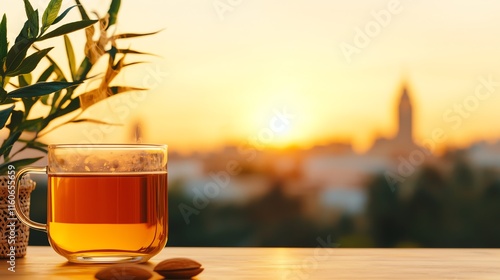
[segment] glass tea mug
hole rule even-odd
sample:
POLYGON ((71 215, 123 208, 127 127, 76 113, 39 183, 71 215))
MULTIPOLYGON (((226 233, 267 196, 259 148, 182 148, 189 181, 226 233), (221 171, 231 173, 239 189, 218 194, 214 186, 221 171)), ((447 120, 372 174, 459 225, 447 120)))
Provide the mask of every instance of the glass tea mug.
POLYGON ((101 263, 144 262, 161 251, 166 245, 168 232, 167 183, 167 145, 131 144, 85 144, 48 145, 48 167, 23 167, 16 176, 16 214, 23 223, 33 228, 47 232, 50 244, 55 251, 73 263, 101 263), (25 173, 48 173, 48 198, 47 225, 32 221, 20 209, 18 183, 25 173))

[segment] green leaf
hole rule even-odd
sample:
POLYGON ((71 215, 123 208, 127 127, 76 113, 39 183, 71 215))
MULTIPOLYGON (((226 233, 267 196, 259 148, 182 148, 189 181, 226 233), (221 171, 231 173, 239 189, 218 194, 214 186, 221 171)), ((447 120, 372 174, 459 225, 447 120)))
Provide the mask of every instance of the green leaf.
MULTIPOLYGON (((26 113, 26 115, 28 115, 30 111, 33 106, 37 101, 37 98, 33 97, 34 98, 22 98, 21 100, 24 106, 24 109, 26 113)), ((23 120, 22 124, 25 124, 23 123, 27 120, 23 120)))
MULTIPOLYGON (((4 14, 0 23, 0 62, 6 57, 7 53, 8 44, 7 41, 7 22, 6 15, 4 14)), ((0 73, 3 73, 2 69, 3 69, 2 65, 0 65, 0 73)))
POLYGON ((80 108, 80 99, 78 98, 74 98, 76 99, 72 99, 69 104, 65 107, 55 112, 55 117, 58 117, 63 116, 76 110, 80 108))
POLYGON ((50 95, 45 95, 41 97, 40 98, 40 99, 42 103, 42 104, 47 105, 49 105, 49 99, 50 95))
POLYGON ((111 26, 115 24, 117 19, 117 15, 120 7, 121 1, 122 0, 112 0, 110 7, 108 11, 109 17, 108 24, 106 28, 106 30, 111 26))
POLYGON ((41 117, 39 118, 28 120, 23 121, 18 127, 17 129, 20 130, 24 130, 32 132, 40 131, 43 119, 45 118, 41 117))
POLYGON ((24 59, 21 63, 15 70, 9 71, 6 72, 6 75, 12 77, 32 72, 37 66, 41 59, 47 55, 47 53, 54 47, 50 47, 39 51, 32 54, 24 59))
POLYGON ((39 82, 43 82, 47 81, 47 80, 54 71, 54 65, 52 64, 41 74, 37 81, 37 83, 39 82))
POLYGON ((2 102, 1 103, 2 105, 13 104, 17 103, 19 101, 12 99, 7 99, 2 102))
POLYGON ((0 86, 0 104, 7 104, 6 101, 7 97, 7 93, 5 89, 4 88, 0 86))
POLYGON ((24 24, 23 27, 20 32, 15 41, 16 43, 22 40, 23 39, 33 39, 37 37, 35 36, 38 36, 39 29, 38 16, 38 10, 35 10, 33 16, 32 14, 33 19, 32 22, 29 18, 24 24))
POLYGON ((23 31, 20 33, 24 35, 24 37, 29 39, 34 38, 38 35, 39 23, 38 11, 35 11, 32 6, 28 0, 24 0, 25 12, 26 12, 27 20, 25 24, 26 29, 25 31, 23 27, 23 31))
POLYGON ((79 0, 75 0, 76 4, 77 3, 79 11, 81 15, 81 18, 84 20, 89 20, 89 18, 83 6, 80 2, 79 0))
POLYGON ((60 9, 61 8, 62 0, 51 0, 46 8, 42 17, 42 32, 44 32, 49 26, 53 24, 53 23, 56 19, 60 9))
POLYGON ((35 10, 35 13, 32 21, 30 20, 31 29, 32 33, 32 37, 30 38, 35 38, 38 36, 39 32, 39 15, 38 10, 35 10))
POLYGON ((15 106, 16 105, 12 105, 12 106, 7 108, 3 110, 0 110, 0 129, 2 129, 5 125, 13 110, 15 106))
POLYGON ((29 36, 34 36, 32 37, 26 37, 30 39, 37 37, 35 36, 38 36, 38 29, 39 25, 38 24, 38 10, 33 11, 33 8, 28 0, 24 0, 24 9, 26 13, 26 17, 29 19, 25 22, 28 23, 28 31, 29 36))
POLYGON ((30 2, 28 1, 30 0, 23 0, 25 8, 26 15, 29 21, 29 18, 30 20, 33 14, 34 14, 34 10, 30 2))
MULTIPOLYGON (((59 98, 60 100, 61 92, 62 91, 56 91, 52 96, 52 106, 50 114, 58 110, 58 106, 60 103, 59 98)), ((68 92, 66 92, 66 94, 71 94, 68 92)))
POLYGON ((147 62, 141 61, 136 61, 138 62, 125 63, 121 66, 124 67, 131 66, 135 65, 145 63, 147 62))
POLYGON ((3 143, 1 148, 0 149, 0 154, 4 155, 4 157, 8 157, 13 146, 16 141, 18 140, 22 133, 22 131, 18 131, 12 134, 9 134, 9 136, 3 143))
POLYGON ((71 74, 73 80, 74 80, 76 73, 76 64, 74 52, 73 47, 69 38, 67 35, 64 35, 64 39, 66 50, 67 57, 71 74))
POLYGON ((34 41, 31 39, 27 39, 23 38, 23 39, 15 43, 12 47, 8 52, 6 57, 5 66, 4 72, 7 72, 17 68, 19 66, 26 56, 27 52, 29 48, 33 43, 34 41))
POLYGON ((23 27, 20 32, 18 36, 17 36, 15 41, 16 43, 24 39, 30 39, 30 33, 31 35, 30 29, 30 25, 29 21, 26 21, 23 26, 23 27))
POLYGON ((28 74, 19 75, 18 78, 19 83, 19 87, 25 87, 31 84, 32 78, 31 73, 26 73, 28 74))
POLYGON ((29 158, 17 160, 15 161, 7 162, 0 164, 0 174, 6 174, 7 169, 9 165, 13 165, 17 168, 18 168, 32 164, 43 158, 44 157, 38 157, 34 158, 29 158))
POLYGON ((115 86, 111 87, 109 89, 113 95, 120 93, 131 91, 139 91, 148 90, 144 88, 131 87, 115 86))
MULTIPOLYGON (((54 66, 54 73, 58 76, 57 79, 59 81, 67 81, 66 76, 65 78, 64 74, 58 65, 56 61, 51 58, 50 55, 47 55, 46 57, 49 61, 52 66, 54 66)), ((40 49, 36 46, 34 46, 35 49, 39 51, 40 49)))
POLYGON ((80 80, 85 79, 87 75, 90 71, 92 69, 93 65, 90 61, 89 57, 86 56, 81 63, 79 67, 76 75, 75 80, 80 80))
POLYGON ((21 123, 24 117, 24 115, 23 111, 17 110, 13 110, 11 116, 10 122, 9 123, 6 127, 10 129, 11 131, 15 131, 17 126, 21 123))
POLYGON ((122 124, 111 123, 99 120, 92 119, 86 118, 82 119, 80 119, 71 121, 71 123, 89 122, 92 123, 107 125, 112 125, 121 126, 122 124))
POLYGON ((72 6, 68 8, 56 18, 52 24, 53 25, 57 24, 59 22, 67 15, 70 10, 77 6, 78 5, 73 5, 75 6, 72 6))
POLYGON ((158 31, 146 33, 128 33, 120 34, 112 36, 112 39, 110 40, 119 39, 124 39, 138 37, 153 35, 158 33, 163 30, 160 30, 158 31))
POLYGON ((7 96, 10 98, 17 98, 34 97, 41 96, 73 86, 74 86, 83 82, 41 82, 21 88, 9 92, 7 96))
POLYGON ((143 52, 127 49, 116 49, 117 53, 126 54, 134 54, 145 55, 158 56, 155 54, 143 52))
POLYGON ((81 20, 83 21, 74 22, 63 25, 48 33, 38 38, 37 40, 40 41, 59 36, 79 30, 87 27, 97 22, 97 20, 81 20))

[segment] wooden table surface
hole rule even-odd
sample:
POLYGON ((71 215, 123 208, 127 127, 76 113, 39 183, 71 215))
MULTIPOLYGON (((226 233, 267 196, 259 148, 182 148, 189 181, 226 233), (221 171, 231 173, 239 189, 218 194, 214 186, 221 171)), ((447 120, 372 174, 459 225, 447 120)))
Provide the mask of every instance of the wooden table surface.
MULTIPOLYGON (((163 259, 175 257, 187 257, 199 261, 205 269, 196 279, 361 279, 500 279, 500 249, 349 249, 337 248, 327 249, 305 248, 190 248, 168 247, 143 266, 149 269, 163 259)), ((29 247, 27 257, 16 259, 16 272, 8 272, 6 260, 1 260, 0 269, 0 279, 93 279, 96 271, 109 265, 81 265, 67 263, 64 258, 59 256, 49 247, 29 247)), ((162 279, 157 274, 153 279, 162 279)))

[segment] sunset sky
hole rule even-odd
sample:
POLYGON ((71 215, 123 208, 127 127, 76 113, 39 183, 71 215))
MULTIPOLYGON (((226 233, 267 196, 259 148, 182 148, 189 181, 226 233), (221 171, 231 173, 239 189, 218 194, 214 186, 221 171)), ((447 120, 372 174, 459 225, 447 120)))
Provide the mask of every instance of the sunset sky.
MULTIPOLYGON (((395 132, 395 106, 403 78, 408 81, 413 103, 416 109, 415 121, 417 142, 429 137, 434 128, 444 128, 449 145, 464 145, 480 139, 494 140, 500 137, 500 56, 500 2, 491 0, 466 1, 458 0, 408 0, 394 1, 382 0, 331 1, 199 0, 146 0, 142 1, 123 1, 118 20, 118 32, 146 32, 164 29, 160 34, 140 39, 127 41, 124 46, 157 54, 160 57, 148 57, 149 64, 143 64, 126 69, 116 82, 141 87, 150 87, 146 98, 136 93, 113 98, 89 110, 90 116, 125 124, 107 133, 92 124, 76 124, 59 129, 45 138, 46 143, 79 142, 93 138, 105 142, 119 142, 128 140, 134 123, 143 123, 143 142, 167 143, 171 149, 186 152, 218 148, 229 143, 237 144, 256 137, 270 126, 269 122, 280 112, 285 111, 292 116, 286 129, 276 132, 270 146, 296 145, 305 147, 334 140, 351 141, 358 152, 370 147, 375 137, 392 137, 395 132), (125 105, 131 110, 117 114, 112 108, 125 105), (465 103, 464 112, 459 113, 456 105, 465 103), (346 49, 354 52, 346 56, 346 49)), ((23 1, 9 1, 9 7, 0 6, 0 13, 8 13, 11 42, 24 21, 23 1)), ((86 8, 104 14, 108 1, 82 1, 86 8)), ((48 0, 31 1, 42 11, 48 0)), ((74 46, 81 42, 82 34, 74 34, 74 46)), ((63 8, 72 5, 73 1, 64 1, 63 8)), ((71 14, 76 18, 76 10, 71 14)))

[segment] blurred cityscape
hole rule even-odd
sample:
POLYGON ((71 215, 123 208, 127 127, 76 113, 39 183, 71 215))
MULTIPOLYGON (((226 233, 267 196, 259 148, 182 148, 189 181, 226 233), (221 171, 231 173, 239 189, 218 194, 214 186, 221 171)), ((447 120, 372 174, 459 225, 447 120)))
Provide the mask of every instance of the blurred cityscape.
POLYGON ((413 107, 407 85, 403 81, 397 106, 398 133, 391 139, 379 138, 366 154, 356 154, 349 143, 333 143, 306 150, 297 149, 260 151, 247 147, 229 146, 217 152, 187 156, 173 154, 169 159, 170 193, 170 246, 317 246, 317 237, 332 236, 335 243, 344 247, 385 247, 404 246, 427 247, 500 247, 500 229, 494 219, 500 214, 500 143, 477 143, 466 149, 444 151, 441 156, 435 156, 435 145, 443 142, 444 132, 438 130, 422 148, 415 143, 413 133, 414 128, 413 107))
MULTIPOLYGON (((435 147, 444 141, 444 132, 438 129, 420 146, 415 143, 412 93, 404 81, 399 92, 397 107, 398 133, 391 139, 379 138, 365 154, 356 153, 349 143, 332 143, 311 148, 263 149, 249 145, 229 146, 217 151, 184 155, 173 152, 169 154, 169 246, 267 246, 318 247, 318 238, 328 239, 339 247, 500 247, 500 226, 495 220, 500 214, 500 143, 478 142, 465 149, 449 149, 436 154, 435 147)), ((45 234, 33 233, 30 243, 35 244, 46 244, 45 234)), ((38 210, 32 210, 32 218, 44 219, 43 205, 34 205, 38 210)), ((39 192, 33 199, 42 202, 44 194, 39 192)), ((135 129, 134 137, 140 137, 140 129, 135 129)))

